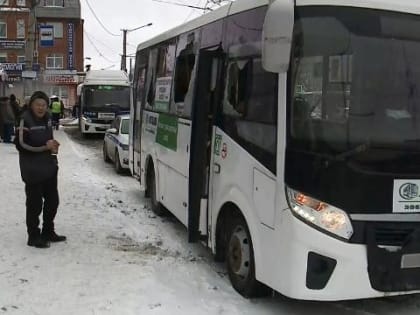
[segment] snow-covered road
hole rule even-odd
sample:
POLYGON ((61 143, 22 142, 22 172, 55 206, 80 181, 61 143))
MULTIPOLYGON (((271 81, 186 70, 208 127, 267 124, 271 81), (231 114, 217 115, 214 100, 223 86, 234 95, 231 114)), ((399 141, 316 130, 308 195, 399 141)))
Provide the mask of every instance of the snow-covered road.
POLYGON ((18 155, 13 145, 0 143, 0 314, 40 314, 45 315, 78 314, 172 314, 284 314, 339 315, 358 314, 391 314, 418 315, 420 311, 420 296, 409 296, 386 299, 329 303, 294 301, 278 295, 271 298, 251 300, 244 299, 232 289, 223 266, 214 262, 208 250, 199 244, 188 244, 186 229, 173 218, 158 218, 150 211, 148 200, 144 199, 138 182, 129 176, 116 175, 111 165, 103 163, 98 140, 87 140, 82 144, 61 130, 56 133, 56 138, 61 142, 59 158, 60 167, 59 186, 61 202, 56 220, 57 232, 68 236, 67 242, 54 244, 48 249, 38 249, 26 246, 25 207, 24 185, 21 181, 18 164, 18 155))

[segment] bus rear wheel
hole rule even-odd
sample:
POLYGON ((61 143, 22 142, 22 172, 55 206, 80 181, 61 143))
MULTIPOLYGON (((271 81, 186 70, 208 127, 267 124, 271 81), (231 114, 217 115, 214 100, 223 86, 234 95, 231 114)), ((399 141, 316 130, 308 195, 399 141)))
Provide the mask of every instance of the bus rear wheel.
POLYGON ((149 176, 148 185, 149 193, 151 200, 151 207, 153 212, 158 216, 162 216, 165 214, 165 210, 163 206, 159 201, 157 197, 156 181, 155 174, 153 168, 151 168, 149 172, 149 176))
POLYGON ((227 268, 230 280, 235 290, 243 296, 248 298, 266 296, 270 294, 271 289, 259 282, 255 277, 255 265, 253 247, 248 227, 244 219, 240 216, 236 216, 232 220, 228 228, 228 242, 226 248, 226 260, 227 268))

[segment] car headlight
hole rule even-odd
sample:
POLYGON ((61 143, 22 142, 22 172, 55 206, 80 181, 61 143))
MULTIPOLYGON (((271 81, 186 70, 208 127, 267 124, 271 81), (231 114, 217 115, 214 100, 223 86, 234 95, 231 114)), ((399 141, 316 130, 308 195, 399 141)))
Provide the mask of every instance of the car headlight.
POLYGON ((347 240, 353 235, 353 228, 350 220, 346 212, 333 206, 294 190, 287 187, 287 195, 290 207, 294 214, 307 222, 347 240))
POLYGON ((82 116, 82 118, 85 122, 90 123, 92 123, 92 119, 89 118, 85 116, 82 116))

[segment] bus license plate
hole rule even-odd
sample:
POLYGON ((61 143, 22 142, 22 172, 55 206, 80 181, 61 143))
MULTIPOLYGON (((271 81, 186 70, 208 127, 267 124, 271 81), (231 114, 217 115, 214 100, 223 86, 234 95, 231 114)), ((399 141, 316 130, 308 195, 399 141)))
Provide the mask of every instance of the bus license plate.
POLYGON ((420 254, 406 254, 402 256, 401 261, 401 269, 405 269, 418 268, 420 267, 420 254))
POLYGON ((98 119, 114 119, 115 117, 115 113, 98 113, 98 119))

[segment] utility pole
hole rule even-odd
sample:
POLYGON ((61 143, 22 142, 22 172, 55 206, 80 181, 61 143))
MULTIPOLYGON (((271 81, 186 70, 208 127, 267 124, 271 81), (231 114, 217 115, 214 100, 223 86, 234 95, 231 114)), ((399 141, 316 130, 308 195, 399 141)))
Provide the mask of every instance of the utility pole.
POLYGON ((154 23, 149 23, 132 29, 121 29, 121 30, 123 33, 123 52, 121 62, 121 70, 124 70, 126 73, 127 71, 126 61, 127 55, 126 51, 127 41, 127 33, 130 32, 146 27, 150 26, 154 23))
POLYGON ((123 71, 127 72, 126 65, 126 55, 127 38, 127 34, 128 30, 127 29, 123 29, 123 53, 122 57, 121 70, 125 70, 123 71))

